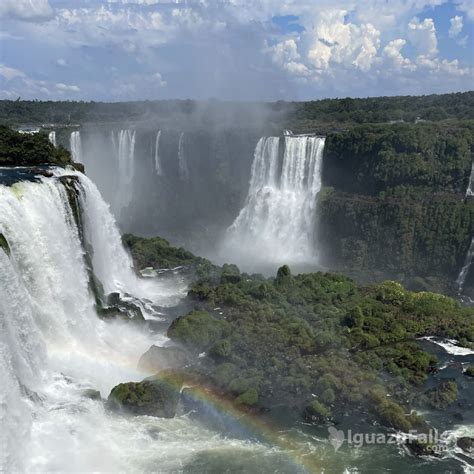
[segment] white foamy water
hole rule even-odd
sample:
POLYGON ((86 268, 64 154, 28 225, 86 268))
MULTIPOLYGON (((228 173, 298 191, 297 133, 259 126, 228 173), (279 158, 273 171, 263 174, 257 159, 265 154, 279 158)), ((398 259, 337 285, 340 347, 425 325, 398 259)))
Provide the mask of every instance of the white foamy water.
POLYGON ((80 175, 81 182, 84 192, 80 194, 81 206, 85 212, 83 218, 86 239, 95 250, 92 256, 94 272, 103 285, 106 293, 117 292, 131 294, 140 298, 146 298, 162 306, 170 306, 175 305, 187 294, 187 284, 180 278, 175 279, 172 286, 169 282, 164 283, 150 279, 140 279, 134 271, 131 257, 125 250, 122 244, 121 237, 113 215, 109 207, 102 198, 95 184, 84 175, 80 175))
POLYGON ((443 348, 447 353, 458 356, 466 356, 474 354, 474 350, 464 347, 460 346, 458 341, 453 339, 441 339, 431 336, 421 338, 437 345, 443 348))
POLYGON ((248 194, 245 205, 234 222, 229 228, 226 234, 222 252, 227 259, 251 265, 257 261, 279 264, 284 263, 308 263, 317 261, 314 239, 316 220, 316 199, 321 187, 321 176, 323 152, 325 139, 320 137, 286 135, 283 139, 276 137, 263 137, 258 143, 255 151, 248 194), (284 150, 282 155, 281 147, 284 142, 284 150))

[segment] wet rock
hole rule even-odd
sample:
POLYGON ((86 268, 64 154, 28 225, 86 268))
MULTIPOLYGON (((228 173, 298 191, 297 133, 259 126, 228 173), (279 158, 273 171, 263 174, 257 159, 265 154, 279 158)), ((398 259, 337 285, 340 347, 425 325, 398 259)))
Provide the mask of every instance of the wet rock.
POLYGON ((155 374, 165 369, 176 369, 183 368, 187 363, 187 355, 185 351, 177 347, 167 347, 151 346, 147 352, 143 354, 139 361, 138 365, 138 369, 155 374))
POLYGON ((119 293, 112 293, 107 296, 106 306, 100 307, 98 310, 100 316, 104 318, 113 318, 117 317, 122 319, 135 321, 137 322, 141 322, 145 321, 141 308, 132 302, 123 300, 119 293))
POLYGON ((456 443, 459 448, 468 453, 474 453, 474 438, 470 437, 460 437, 462 438, 458 438, 456 443))
POLYGON ((54 176, 54 174, 51 170, 39 168, 34 168, 36 169, 32 169, 32 173, 36 174, 34 175, 40 175, 49 178, 54 176))
POLYGON ((134 415, 146 415, 167 418, 172 418, 175 416, 182 386, 183 386, 183 380, 179 374, 167 373, 162 375, 151 377, 138 383, 131 382, 120 384, 113 388, 108 398, 107 404, 110 409, 134 415))
POLYGON ((409 451, 413 454, 417 456, 433 456, 438 457, 439 453, 435 444, 433 443, 425 442, 415 439, 408 439, 405 444, 409 451))
POLYGON ((72 163, 71 162, 71 166, 77 171, 82 172, 80 173, 85 173, 85 169, 84 164, 76 162, 72 163))
POLYGON ((93 389, 86 389, 82 391, 82 395, 84 398, 88 398, 92 400, 101 400, 101 396, 100 391, 93 389))
MULTIPOLYGON (((470 377, 474 377, 474 365, 470 365, 472 366, 469 366, 464 370, 463 375, 470 377)), ((0 233, 0 237, 1 239, 1 235, 0 233)), ((1 246, 1 241, 0 244, 1 246)))
POLYGON ((8 242, 2 233, 0 233, 0 249, 3 249, 7 255, 8 256, 10 256, 10 248, 8 242))

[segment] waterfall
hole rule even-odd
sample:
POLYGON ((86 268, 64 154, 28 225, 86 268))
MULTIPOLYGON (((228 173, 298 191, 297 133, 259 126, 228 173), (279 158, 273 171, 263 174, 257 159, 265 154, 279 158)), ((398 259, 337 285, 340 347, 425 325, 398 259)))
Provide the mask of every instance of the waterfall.
POLYGON ((136 131, 128 129, 123 129, 116 133, 117 137, 112 131, 112 141, 117 159, 118 159, 118 187, 114 207, 118 214, 129 205, 132 199, 133 189, 134 165, 136 131))
POLYGON ((469 184, 466 192, 466 196, 474 196, 474 162, 473 162, 470 175, 469 184))
POLYGON ((82 145, 80 133, 79 131, 73 131, 70 136, 70 149, 72 156, 73 161, 80 163, 82 163, 83 162, 82 145))
POLYGON ((317 257, 314 247, 314 234, 316 223, 316 198, 321 188, 322 159, 325 139, 320 137, 285 135, 283 139, 276 137, 262 137, 256 147, 251 172, 251 177, 248 195, 244 207, 227 231, 223 252, 227 258, 232 257, 244 264, 259 261, 275 263, 302 263, 315 262, 317 257), (280 152, 282 141, 284 145, 283 158, 280 152))
POLYGON ((57 146, 56 139, 56 132, 54 131, 50 131, 48 135, 48 138, 51 144, 55 147, 57 146))
MULTIPOLYGON (((156 448, 152 438, 146 435, 148 427, 110 416, 101 403, 83 397, 84 388, 98 389, 105 398, 113 386, 122 381, 140 380, 147 375, 137 371, 136 366, 141 355, 154 343, 163 343, 167 338, 118 321, 106 322, 98 318, 94 306, 94 296, 90 293, 82 243, 65 187, 58 178, 44 178, 39 182, 20 182, 10 186, 0 185, 0 232, 9 243, 10 257, 0 247, 0 368, 2 375, 0 390, 0 472, 24 472, 67 471, 71 466, 80 471, 128 471, 138 466, 143 452, 143 440, 150 439, 148 451, 153 452, 156 448)), ((115 290, 115 284, 138 288, 150 300, 161 306, 167 299, 164 285, 147 278, 147 286, 141 286, 131 267, 130 259, 120 244, 120 236, 107 206, 90 180, 77 173, 73 173, 79 181, 82 212, 87 233, 86 240, 93 256, 94 271, 103 279, 106 290, 115 290), (105 255, 110 265, 101 262, 105 255)), ((174 430, 173 419, 166 425, 158 418, 156 423, 146 424, 174 430)), ((208 441, 200 435, 200 444, 208 441)), ((167 289, 169 294, 177 289, 173 287, 167 289)), ((171 462, 164 455, 163 462, 171 462)))
POLYGON ((462 268, 457 278, 456 283, 458 288, 459 294, 462 294, 464 287, 465 282, 472 264, 474 256, 474 238, 472 238, 470 246, 462 268))
POLYGON ((155 142, 154 157, 155 171, 158 177, 163 175, 163 173, 160 156, 159 153, 159 144, 161 135, 161 131, 158 131, 156 137, 155 142))
POLYGON ((184 150, 184 133, 183 131, 180 135, 178 147, 178 160, 179 174, 179 178, 183 181, 187 181, 189 178, 189 171, 184 150))

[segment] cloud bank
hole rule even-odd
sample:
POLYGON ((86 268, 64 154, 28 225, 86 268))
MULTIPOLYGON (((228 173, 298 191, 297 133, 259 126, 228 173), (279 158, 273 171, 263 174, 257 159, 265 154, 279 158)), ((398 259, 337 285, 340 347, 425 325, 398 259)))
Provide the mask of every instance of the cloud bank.
POLYGON ((366 0, 362 2, 354 0, 197 0, 4 0, 0 6, 3 30, 0 57, 0 95, 4 98, 14 98, 124 100, 173 98, 216 98, 244 100, 309 99, 328 97, 434 93, 471 89, 473 81, 472 34, 474 18, 473 2, 461 0, 366 0), (444 18, 448 12, 451 19, 447 25, 444 18))

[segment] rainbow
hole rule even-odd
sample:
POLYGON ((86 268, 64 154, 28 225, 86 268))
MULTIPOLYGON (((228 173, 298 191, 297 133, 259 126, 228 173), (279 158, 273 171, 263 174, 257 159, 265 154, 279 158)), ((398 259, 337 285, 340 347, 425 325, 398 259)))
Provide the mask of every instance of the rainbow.
POLYGON ((182 393, 186 390, 186 395, 192 403, 200 405, 207 411, 215 414, 220 418, 227 420, 235 432, 242 434, 244 438, 276 449, 276 451, 284 456, 290 465, 294 466, 293 472, 322 473, 324 469, 321 464, 319 457, 307 450, 306 443, 298 442, 292 432, 283 430, 272 421, 264 418, 257 413, 244 409, 218 391, 192 381, 186 380, 181 376, 171 376, 169 371, 163 371, 157 374, 147 371, 138 370, 136 364, 123 354, 115 353, 113 357, 109 357, 113 354, 105 354, 101 351, 93 351, 74 344, 73 347, 62 347, 55 345, 47 350, 53 358, 78 358, 85 359, 91 364, 102 362, 120 369, 125 369, 141 380, 148 377, 160 378, 182 393))

